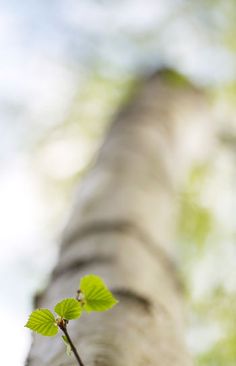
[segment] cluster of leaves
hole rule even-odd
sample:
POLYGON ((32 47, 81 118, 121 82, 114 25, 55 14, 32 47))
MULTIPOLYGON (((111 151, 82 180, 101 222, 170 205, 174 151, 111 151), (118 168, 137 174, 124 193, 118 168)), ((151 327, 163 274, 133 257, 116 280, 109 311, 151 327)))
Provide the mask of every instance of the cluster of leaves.
POLYGON ((91 312, 92 311, 105 311, 113 307, 118 302, 109 290, 101 278, 95 275, 87 275, 81 279, 77 298, 68 298, 64 299, 55 305, 54 310, 57 315, 56 317, 49 309, 38 309, 32 312, 25 326, 26 327, 44 336, 55 336, 62 321, 68 322, 70 320, 79 318, 83 311, 91 312))

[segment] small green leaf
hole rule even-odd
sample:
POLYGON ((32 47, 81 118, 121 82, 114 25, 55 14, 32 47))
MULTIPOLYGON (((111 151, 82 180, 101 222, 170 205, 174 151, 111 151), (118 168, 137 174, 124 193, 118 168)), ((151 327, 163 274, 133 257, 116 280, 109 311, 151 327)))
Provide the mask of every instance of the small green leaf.
POLYGON ((62 335, 62 338, 66 347, 66 352, 68 356, 71 356, 72 352, 72 350, 67 338, 65 335, 62 335))
POLYGON ((113 307, 118 302, 109 290, 103 280, 98 276, 90 274, 92 275, 87 275, 81 279, 80 284, 80 290, 82 293, 82 301, 83 307, 87 312, 94 311, 105 311, 113 307))
POLYGON ((81 305, 76 299, 72 298, 68 298, 63 300, 57 304, 56 305, 54 309, 56 313, 64 319, 69 320, 79 318, 82 312, 81 305))
POLYGON ((30 316, 28 321, 25 326, 26 327, 32 330, 45 336, 54 336, 57 334, 58 330, 55 319, 52 313, 47 309, 38 309, 34 311, 33 311, 30 316))

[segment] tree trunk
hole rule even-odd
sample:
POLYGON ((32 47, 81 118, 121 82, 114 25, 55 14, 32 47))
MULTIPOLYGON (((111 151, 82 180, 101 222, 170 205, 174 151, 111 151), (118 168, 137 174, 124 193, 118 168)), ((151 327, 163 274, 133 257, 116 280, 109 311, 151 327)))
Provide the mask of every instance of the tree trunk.
MULTIPOLYGON (((184 343, 184 320, 181 299, 181 289, 173 262, 174 249, 171 245, 176 219, 177 193, 191 163, 203 150, 202 126, 205 136, 209 118, 207 104, 203 94, 187 83, 170 80, 171 71, 164 71, 157 74, 145 81, 133 101, 115 119, 99 152, 95 165, 81 183, 69 221, 63 237, 60 256, 48 287, 39 299, 37 306, 53 308, 56 302, 65 297, 74 297, 81 276, 91 273, 100 275, 119 299, 119 304, 113 309, 104 313, 84 314, 81 319, 70 323, 69 328, 85 366, 191 366, 192 362, 184 343)), ((74 359, 66 357, 63 345, 58 337, 50 338, 35 335, 28 360, 30 366, 49 366, 75 365, 74 359)))

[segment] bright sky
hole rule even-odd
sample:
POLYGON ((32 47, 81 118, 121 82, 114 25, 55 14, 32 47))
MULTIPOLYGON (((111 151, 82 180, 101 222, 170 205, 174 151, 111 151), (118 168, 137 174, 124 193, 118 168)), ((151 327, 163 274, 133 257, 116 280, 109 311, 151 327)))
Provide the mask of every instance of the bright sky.
POLYGON ((4 346, 3 358, 6 357, 5 364, 12 365, 22 365, 29 339, 29 334, 23 326, 31 308, 31 296, 35 291, 45 280, 48 273, 49 269, 53 264, 56 252, 55 245, 52 239, 45 229, 46 225, 45 213, 48 211, 38 185, 37 178, 33 176, 30 167, 27 163, 27 159, 23 156, 19 156, 13 160, 7 160, 6 165, 1 167, 0 192, 0 200, 1 204, 0 217, 1 226, 0 235, 1 248, 0 267, 0 276, 1 296, 0 305, 2 318, 2 322, 6 325, 6 330, 0 334, 1 342, 4 346), (12 344, 14 344, 14 352, 12 352, 12 344), (9 333, 9 337, 5 336, 9 333))

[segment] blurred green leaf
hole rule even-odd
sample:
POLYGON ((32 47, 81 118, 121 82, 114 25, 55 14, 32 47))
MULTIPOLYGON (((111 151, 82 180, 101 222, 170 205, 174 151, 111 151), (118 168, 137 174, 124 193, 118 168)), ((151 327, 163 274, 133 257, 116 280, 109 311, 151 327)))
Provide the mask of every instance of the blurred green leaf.
POLYGON ((62 338, 64 343, 66 347, 66 354, 69 356, 71 356, 72 352, 72 350, 67 338, 65 335, 62 335, 62 338))

